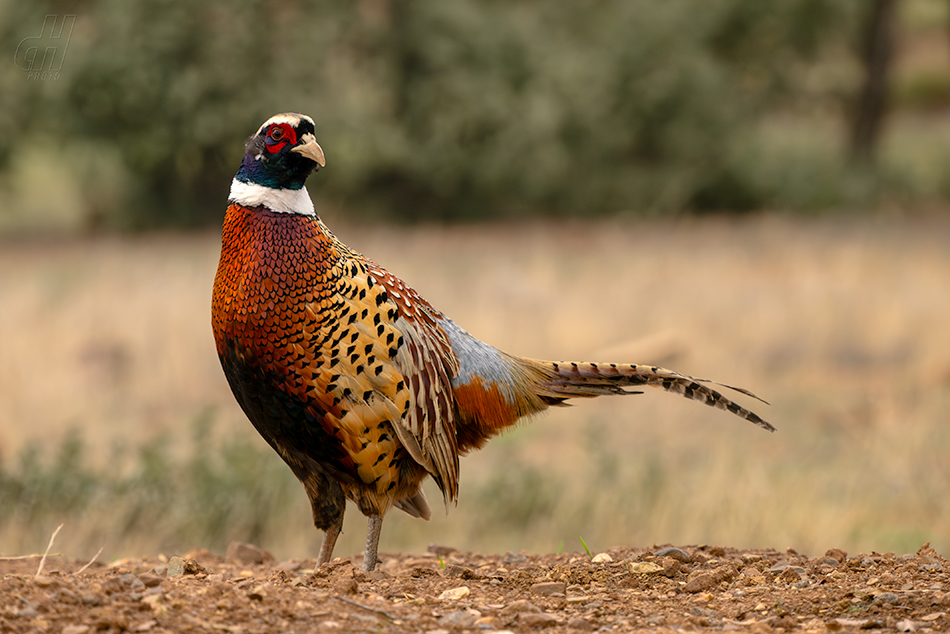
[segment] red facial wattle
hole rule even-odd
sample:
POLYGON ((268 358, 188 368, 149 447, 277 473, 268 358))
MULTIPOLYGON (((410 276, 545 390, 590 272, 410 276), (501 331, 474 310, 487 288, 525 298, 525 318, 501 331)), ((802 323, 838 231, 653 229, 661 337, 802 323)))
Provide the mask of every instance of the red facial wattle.
POLYGON ((277 123, 270 127, 265 138, 265 147, 270 154, 275 154, 279 152, 287 145, 295 145, 297 141, 296 132, 292 126, 286 123, 277 123))

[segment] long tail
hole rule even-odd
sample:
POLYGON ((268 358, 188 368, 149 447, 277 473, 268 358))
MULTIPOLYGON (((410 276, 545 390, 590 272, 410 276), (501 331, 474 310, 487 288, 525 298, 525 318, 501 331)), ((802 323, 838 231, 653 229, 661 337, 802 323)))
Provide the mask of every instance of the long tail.
POLYGON ((753 412, 737 404, 706 384, 716 385, 738 392, 767 404, 764 400, 747 390, 685 375, 661 367, 636 364, 557 362, 523 359, 541 376, 539 396, 550 405, 557 405, 569 398, 583 398, 617 394, 631 394, 625 387, 648 386, 659 388, 734 414, 770 431, 775 431, 774 427, 753 412))

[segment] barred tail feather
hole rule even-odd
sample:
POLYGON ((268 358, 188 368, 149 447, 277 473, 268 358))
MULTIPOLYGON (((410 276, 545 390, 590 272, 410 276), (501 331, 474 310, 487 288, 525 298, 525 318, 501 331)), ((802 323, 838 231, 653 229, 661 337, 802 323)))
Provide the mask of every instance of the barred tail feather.
POLYGON ((738 392, 767 404, 768 403, 748 390, 685 375, 661 367, 636 364, 609 364, 564 362, 553 362, 526 360, 542 373, 541 396, 553 404, 560 399, 594 397, 603 395, 640 393, 627 391, 625 387, 646 386, 659 388, 734 414, 770 431, 775 431, 774 427, 753 412, 737 404, 706 384, 712 384, 738 392))

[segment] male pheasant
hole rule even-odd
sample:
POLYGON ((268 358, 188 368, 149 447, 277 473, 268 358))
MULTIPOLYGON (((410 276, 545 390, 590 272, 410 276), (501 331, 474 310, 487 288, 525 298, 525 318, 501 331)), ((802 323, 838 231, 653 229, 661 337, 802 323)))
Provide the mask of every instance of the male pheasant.
POLYGON ((345 499, 353 501, 370 521, 362 570, 374 570, 383 515, 393 507, 428 520, 431 512, 420 483, 430 475, 441 489, 446 505, 458 498, 459 457, 484 445, 486 441, 523 418, 569 399, 629 393, 624 387, 653 386, 729 411, 769 431, 774 427, 697 379, 655 366, 542 361, 511 356, 471 336, 388 271, 341 243, 317 216, 304 184, 310 173, 325 165, 324 152, 315 140, 313 119, 296 113, 272 116, 247 142, 245 155, 231 187, 212 302, 212 325, 221 365, 237 401, 263 438, 277 451, 303 485, 311 503, 314 525, 325 533, 317 562, 329 562, 343 522, 345 499))

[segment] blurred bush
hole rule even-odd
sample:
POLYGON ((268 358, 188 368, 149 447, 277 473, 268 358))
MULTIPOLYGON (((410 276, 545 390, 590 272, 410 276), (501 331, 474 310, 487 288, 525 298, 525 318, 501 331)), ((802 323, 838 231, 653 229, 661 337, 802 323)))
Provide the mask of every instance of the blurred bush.
POLYGON ((407 220, 480 218, 545 213, 589 215, 628 210, 653 212, 714 209, 744 210, 779 204, 812 204, 783 193, 783 152, 759 154, 750 146, 757 124, 799 100, 816 81, 811 63, 831 46, 845 59, 854 9, 836 0, 601 0, 594 2, 387 0, 217 3, 210 0, 164 0, 142 3, 108 0, 19 3, 0 2, 0 38, 12 52, 23 37, 40 31, 45 14, 78 15, 61 74, 57 81, 29 81, 15 64, 0 65, 0 184, 35 196, 40 213, 55 179, 83 224, 134 227, 205 225, 217 222, 245 139, 268 115, 295 110, 313 115, 328 158, 327 172, 311 192, 356 212, 407 220), (47 178, 30 167, 30 157, 48 167, 47 178))

